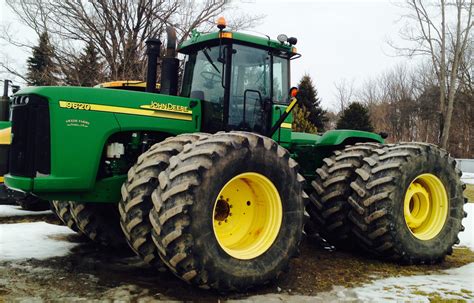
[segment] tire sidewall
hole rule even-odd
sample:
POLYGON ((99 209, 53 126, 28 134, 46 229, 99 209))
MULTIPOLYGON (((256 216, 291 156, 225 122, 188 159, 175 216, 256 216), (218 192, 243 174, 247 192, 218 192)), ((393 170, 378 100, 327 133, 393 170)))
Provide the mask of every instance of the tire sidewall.
POLYGON ((232 149, 213 166, 200 176, 202 183, 194 199, 196 203, 191 210, 191 218, 205 218, 201 220, 193 220, 190 226, 191 234, 200 236, 194 239, 194 254, 201 254, 200 259, 203 267, 215 273, 223 279, 232 279, 231 284, 236 285, 248 285, 254 283, 260 283, 274 278, 275 274, 283 270, 300 241, 303 222, 303 211, 304 207, 302 197, 301 186, 298 182, 295 170, 290 168, 288 164, 288 157, 279 157, 276 149, 268 150, 258 144, 256 148, 244 147, 237 149, 232 149), (239 260, 228 255, 220 246, 215 236, 213 228, 213 213, 214 205, 219 193, 226 183, 237 175, 247 172, 255 172, 263 175, 270 179, 277 189, 281 197, 283 215, 280 230, 277 237, 271 247, 263 254, 253 259, 247 260, 239 260))
POLYGON ((392 235, 399 243, 402 250, 401 254, 410 256, 411 259, 435 259, 440 256, 444 256, 447 252, 457 240, 457 235, 460 229, 463 208, 462 197, 462 191, 459 193, 460 188, 457 181, 459 177, 454 167, 449 164, 446 158, 442 157, 438 149, 430 153, 423 153, 415 157, 410 158, 400 169, 401 173, 399 177, 398 186, 391 196, 392 206, 388 211, 392 214, 394 221, 392 225, 392 235), (439 178, 445 187, 448 197, 448 211, 446 220, 442 229, 435 237, 429 240, 420 240, 413 235, 406 223, 404 215, 404 203, 405 195, 412 181, 421 175, 426 173, 433 174, 439 178))

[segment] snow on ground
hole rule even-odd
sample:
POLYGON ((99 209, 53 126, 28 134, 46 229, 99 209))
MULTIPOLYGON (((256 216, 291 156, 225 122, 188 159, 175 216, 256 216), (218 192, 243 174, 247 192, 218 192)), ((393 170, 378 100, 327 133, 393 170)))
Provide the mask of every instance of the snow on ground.
MULTIPOLYGON (((395 277, 376 280, 360 287, 352 288, 346 288, 339 286, 335 286, 332 291, 328 292, 319 293, 315 296, 305 296, 293 295, 285 293, 277 294, 270 294, 254 296, 239 300, 234 300, 228 301, 233 303, 242 302, 325 302, 430 302, 430 298, 436 301, 436 299, 457 300, 464 302, 474 302, 474 262, 459 268, 445 270, 435 274, 395 277), (437 294, 439 298, 435 297, 437 294)), ((460 246, 468 247, 474 251, 474 203, 469 203, 465 205, 465 210, 468 214, 467 218, 462 221, 466 231, 460 233, 460 246)))
POLYGON ((431 302, 427 296, 432 297, 436 295, 443 299, 450 300, 470 300, 471 303, 474 299, 474 262, 462 267, 443 271, 441 274, 400 277, 396 277, 378 280, 360 287, 351 290, 355 292, 357 299, 364 301, 369 301, 398 302, 402 301, 409 302, 431 302))
POLYGON ((474 186, 474 173, 471 173, 463 172, 463 174, 461 178, 461 181, 467 184, 473 184, 474 186))
MULTIPOLYGON (((456 300, 469 300, 469 302, 474 302, 474 263, 469 264, 458 268, 446 270, 438 274, 398 277, 389 278, 378 280, 360 287, 351 289, 346 298, 353 297, 355 292, 355 298, 364 301, 369 301, 398 302, 402 301, 431 302, 426 296, 437 294, 443 299, 456 300)), ((469 203, 465 205, 465 210, 468 214, 467 218, 462 221, 466 231, 460 233, 460 242, 459 246, 464 246, 474 250, 474 203, 469 203)))
MULTIPOLYGON (((460 233, 459 235, 460 241, 460 246, 464 246, 469 247, 473 252, 474 250, 474 203, 467 203, 464 207, 465 210, 468 214, 467 218, 465 218, 462 222, 465 228, 465 231, 460 233)), ((473 285, 474 283, 474 277, 473 279, 473 285)))
MULTIPOLYGON (((348 289, 340 286, 335 286, 333 290, 329 292, 320 293, 315 296, 304 296, 281 293, 253 296, 239 300, 233 302, 259 302, 263 301, 272 302, 361 302, 429 302, 431 297, 438 295, 441 299, 462 300, 469 302, 474 302, 474 262, 462 267, 438 272, 435 274, 395 277, 376 280, 360 287, 348 289)), ((43 222, 28 223, 0 224, 0 261, 7 261, 33 258, 42 259, 67 255, 77 244, 69 242, 66 237, 75 233, 66 227, 54 225, 43 222)), ((460 233, 460 246, 465 246, 474 251, 474 203, 469 203, 464 206, 469 216, 462 221, 466 231, 460 233)), ((0 205, 0 217, 30 215, 51 213, 50 211, 38 212, 25 211, 15 206, 0 205)), ((474 184, 474 174, 464 173, 463 182, 474 184)))
POLYGON ((78 244, 68 242, 65 236, 76 234, 67 227, 54 225, 43 222, 35 222, 30 223, 0 224, 0 261, 6 261, 31 258, 42 259, 67 255, 72 248, 78 244))
POLYGON ((23 210, 20 206, 10 205, 0 205, 0 217, 14 217, 18 216, 35 215, 41 215, 53 213, 49 210, 43 211, 31 211, 23 210))

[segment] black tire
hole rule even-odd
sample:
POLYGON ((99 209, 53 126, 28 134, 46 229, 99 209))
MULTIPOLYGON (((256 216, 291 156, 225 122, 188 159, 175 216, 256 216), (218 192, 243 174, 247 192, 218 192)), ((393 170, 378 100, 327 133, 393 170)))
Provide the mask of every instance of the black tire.
POLYGON ((152 195, 154 207, 150 213, 150 218, 154 227, 153 238, 162 259, 176 276, 189 283, 205 289, 213 288, 222 291, 236 290, 242 291, 254 286, 265 284, 279 277, 288 266, 290 258, 295 255, 301 239, 304 214, 303 188, 304 178, 298 174, 298 165, 290 156, 289 152, 269 138, 249 133, 238 132, 216 134, 185 147, 184 151, 171 159, 169 168, 159 176, 160 186, 152 195), (222 187, 234 177, 245 172, 256 172, 271 180, 280 195, 283 213, 280 231, 271 246, 260 255, 250 260, 237 259, 226 253, 217 242, 213 229, 213 206, 222 187))
POLYGON ((71 213, 78 228, 83 234, 99 244, 116 248, 126 247, 125 237, 120 226, 120 217, 117 209, 117 205, 113 203, 82 203, 70 202, 71 213))
POLYGON ((382 148, 374 150, 370 157, 364 158, 364 164, 357 172, 357 178, 351 185, 354 191, 352 197, 355 203, 351 203, 352 209, 349 215, 350 220, 354 223, 353 233, 363 248, 374 255, 386 259, 397 261, 404 264, 430 264, 442 261, 446 255, 452 253, 452 246, 459 243, 458 233, 463 230, 461 222, 466 215, 463 209, 463 189, 460 180, 461 173, 456 167, 455 161, 447 152, 432 145, 420 143, 402 143, 393 145, 387 145, 382 148), (434 234, 432 238, 420 239, 413 234, 405 220, 404 211, 404 202, 405 194, 411 183, 423 174, 431 174, 437 177, 442 182, 447 194, 449 207, 445 216, 446 220, 440 231, 434 234))
POLYGON ((16 199, 16 202, 22 209, 32 211, 40 211, 49 210, 50 208, 48 201, 46 201, 32 195, 26 195, 26 196, 16 199))
POLYGON ((81 233, 72 215, 71 210, 70 202, 68 201, 61 201, 55 200, 50 202, 50 208, 63 223, 63 224, 67 226, 72 230, 78 233, 81 233))
POLYGON ((370 155, 372 150, 381 146, 379 143, 359 143, 353 146, 348 146, 344 149, 335 151, 334 155, 323 160, 323 166, 316 170, 316 177, 311 183, 310 202, 306 208, 316 232, 334 246, 341 249, 351 250, 354 246, 351 235, 352 225, 348 219, 348 215, 351 208, 349 204, 353 190, 349 184, 356 179, 356 169, 362 166, 363 162, 363 158, 370 155))
POLYGON ((169 138, 153 146, 139 157, 136 164, 130 168, 127 179, 124 183, 121 190, 122 198, 119 203, 120 223, 129 245, 135 253, 141 257, 146 262, 156 267, 161 270, 165 268, 159 257, 156 246, 154 245, 151 234, 152 226, 149 219, 149 213, 153 205, 151 198, 152 191, 158 186, 158 175, 169 166, 169 159, 182 151, 185 145, 196 141, 207 136, 204 134, 187 134, 169 138))

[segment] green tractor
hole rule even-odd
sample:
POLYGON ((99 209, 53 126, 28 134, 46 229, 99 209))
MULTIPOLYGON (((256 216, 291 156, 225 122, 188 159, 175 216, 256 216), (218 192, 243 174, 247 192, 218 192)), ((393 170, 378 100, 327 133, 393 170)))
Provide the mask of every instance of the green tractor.
POLYGON ((196 32, 176 50, 175 32, 169 28, 166 55, 162 58, 160 94, 156 93, 157 62, 162 42, 153 38, 147 41, 148 66, 146 92, 72 87, 32 87, 21 90, 13 98, 12 137, 9 170, 4 182, 12 189, 30 193, 52 202, 58 215, 72 228, 101 243, 118 247, 126 243, 144 260, 160 269, 166 268, 182 280, 202 288, 240 291, 277 279, 288 267, 290 258, 295 256, 302 238, 306 210, 310 216, 307 233, 318 233, 337 247, 364 250, 374 256, 403 263, 430 263, 442 261, 457 242, 463 216, 463 189, 455 162, 446 152, 432 145, 421 143, 386 144, 379 134, 349 130, 328 131, 322 135, 293 132, 291 111, 297 102, 295 89, 290 89, 290 61, 300 56, 295 49, 296 39, 280 35, 277 40, 227 30, 221 21, 218 32, 202 34, 196 32), (178 96, 178 52, 185 56, 182 85, 178 96))

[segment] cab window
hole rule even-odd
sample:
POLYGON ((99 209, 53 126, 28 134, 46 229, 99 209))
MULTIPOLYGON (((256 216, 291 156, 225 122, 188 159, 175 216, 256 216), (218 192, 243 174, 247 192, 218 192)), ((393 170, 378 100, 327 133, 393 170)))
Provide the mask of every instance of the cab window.
POLYGON ((238 44, 234 44, 233 48, 230 95, 229 110, 229 127, 232 129, 249 130, 249 131, 262 132, 265 126, 263 101, 271 97, 271 79, 270 75, 271 65, 271 58, 268 51, 238 44))
POLYGON ((275 103, 279 103, 288 104, 289 100, 288 96, 289 88, 289 59, 276 56, 273 56, 273 92, 272 101, 275 103))

